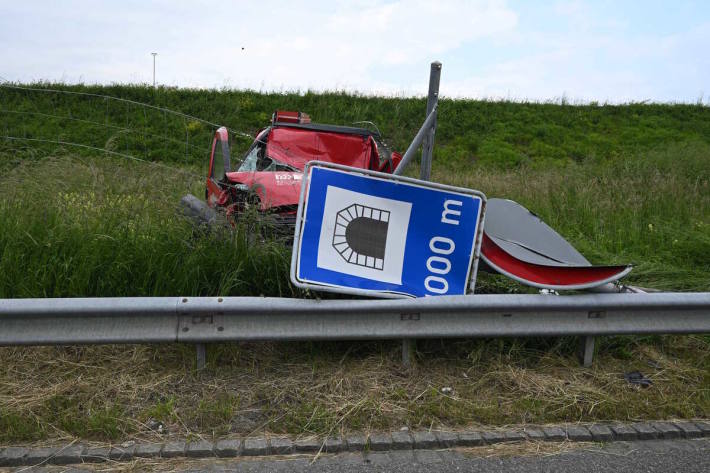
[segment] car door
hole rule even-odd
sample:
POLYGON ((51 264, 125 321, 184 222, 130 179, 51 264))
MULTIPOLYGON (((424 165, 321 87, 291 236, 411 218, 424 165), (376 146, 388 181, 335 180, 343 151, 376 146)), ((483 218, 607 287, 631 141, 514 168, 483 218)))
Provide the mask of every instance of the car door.
POLYGON ((231 171, 230 160, 229 137, 228 130, 224 127, 220 127, 215 133, 212 143, 210 155, 210 160, 207 180, 206 185, 206 199, 208 204, 212 206, 216 205, 219 199, 223 189, 223 185, 226 181, 226 173, 231 171))

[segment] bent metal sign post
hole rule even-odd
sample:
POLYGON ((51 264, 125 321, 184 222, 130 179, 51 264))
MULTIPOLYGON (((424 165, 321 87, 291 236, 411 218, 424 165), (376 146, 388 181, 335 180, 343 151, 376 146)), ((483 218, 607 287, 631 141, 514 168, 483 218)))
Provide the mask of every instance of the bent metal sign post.
POLYGON ((376 297, 414 297, 465 294, 473 291, 479 258, 486 198, 481 192, 329 163, 311 162, 306 167, 299 202, 291 267, 291 280, 297 287, 376 297))

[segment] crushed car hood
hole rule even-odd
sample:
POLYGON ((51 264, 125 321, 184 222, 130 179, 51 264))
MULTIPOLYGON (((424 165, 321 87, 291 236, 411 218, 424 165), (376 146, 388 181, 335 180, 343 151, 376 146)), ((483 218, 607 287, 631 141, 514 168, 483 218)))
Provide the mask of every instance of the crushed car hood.
POLYGON ((231 183, 245 185, 249 190, 259 195, 261 211, 286 206, 297 205, 301 189, 302 173, 298 172, 230 172, 225 175, 231 183))
POLYGON ((296 128, 280 127, 272 129, 268 137, 267 146, 267 155, 281 162, 302 171, 307 162, 315 160, 336 163, 348 166, 362 168, 368 168, 372 153, 372 140, 371 136, 348 135, 325 132, 318 132, 296 128))

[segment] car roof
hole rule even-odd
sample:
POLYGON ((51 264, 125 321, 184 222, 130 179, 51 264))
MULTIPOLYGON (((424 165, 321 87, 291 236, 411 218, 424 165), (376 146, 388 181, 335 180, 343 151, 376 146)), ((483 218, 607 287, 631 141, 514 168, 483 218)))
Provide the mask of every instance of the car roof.
POLYGON ((272 125, 275 127, 282 127, 295 128, 323 132, 329 132, 347 134, 365 136, 372 136, 375 138, 380 138, 379 133, 368 129, 356 127, 321 124, 314 123, 304 124, 276 122, 272 125))

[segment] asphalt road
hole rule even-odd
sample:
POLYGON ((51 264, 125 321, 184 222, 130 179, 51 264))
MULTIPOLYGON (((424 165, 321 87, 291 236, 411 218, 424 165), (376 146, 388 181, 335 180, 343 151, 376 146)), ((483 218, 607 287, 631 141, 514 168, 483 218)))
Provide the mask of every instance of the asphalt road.
MULTIPOLYGON (((184 462, 160 462, 152 461, 146 464, 125 464, 126 468, 136 468, 141 471, 218 472, 228 471, 261 473, 272 472, 401 472, 405 473, 430 472, 484 472, 488 473, 519 472, 564 472, 587 473, 612 471, 619 472, 662 472, 707 473, 710 469, 710 439, 692 440, 663 440, 628 442, 616 442, 602 446, 589 444, 563 445, 537 453, 533 444, 516 448, 455 450, 451 451, 430 451, 426 450, 373 453, 368 455, 356 454, 343 454, 321 458, 313 462, 311 458, 216 460, 208 460, 184 462)), ((104 464, 67 467, 48 467, 30 470, 51 473, 74 471, 97 471, 107 468, 104 464)), ((111 464, 111 471, 121 470, 121 464, 111 464)))

